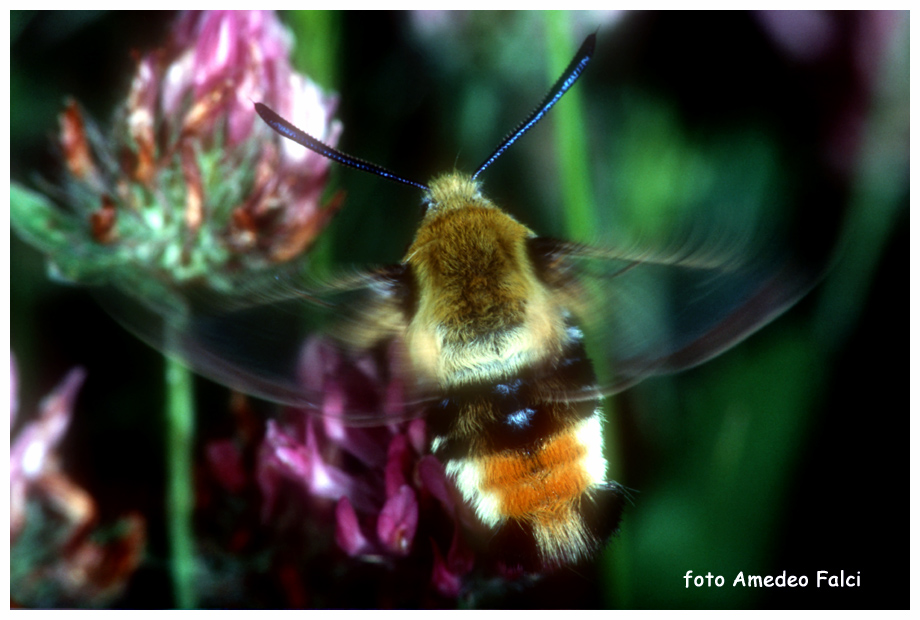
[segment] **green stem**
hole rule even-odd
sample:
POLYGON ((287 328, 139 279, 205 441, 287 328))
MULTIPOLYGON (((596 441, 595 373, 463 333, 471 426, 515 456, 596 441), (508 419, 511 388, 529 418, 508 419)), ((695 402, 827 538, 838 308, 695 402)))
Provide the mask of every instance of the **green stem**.
MULTIPOLYGON (((589 155, 587 125, 584 118, 582 98, 579 87, 569 90, 553 112, 553 122, 555 129, 555 150, 558 155, 562 189, 562 202, 567 236, 575 241, 596 243, 596 204, 590 171, 592 167, 589 155)), ((549 78, 551 83, 562 73, 580 43, 573 35, 569 13, 565 11, 549 11, 546 15, 549 78)), ((601 563, 611 588, 605 593, 609 602, 622 607, 629 607, 629 540, 624 527, 616 542, 608 547, 601 563)), ((607 398, 604 407, 607 421, 604 427, 605 439, 605 455, 608 461, 608 479, 622 481, 621 445, 613 402, 607 398)), ((612 369, 608 368, 602 355, 598 355, 599 345, 588 331, 586 339, 587 347, 599 376, 611 376, 612 369)))
MULTIPOLYGON (((328 93, 332 94, 339 88, 341 80, 340 69, 342 30, 342 18, 339 11, 319 10, 285 12, 285 20, 295 32, 295 44, 292 61, 296 69, 315 81, 328 93)), ((315 273, 320 273, 334 263, 334 236, 327 231, 316 239, 313 246, 309 249, 311 270, 315 273)), ((336 180, 339 166, 332 166, 333 182, 327 185, 323 198, 324 205, 336 192, 336 180)))
MULTIPOLYGON (((590 161, 586 125, 583 112, 584 107, 581 90, 578 86, 569 90, 553 111, 553 125, 555 129, 555 148, 558 158, 562 189, 562 203, 567 236, 578 241, 589 242, 595 229, 595 201, 590 172, 592 166, 590 161)), ((547 13, 548 72, 550 83, 554 82, 567 66, 581 41, 576 41, 573 35, 568 12, 562 11, 551 11, 547 13)))
POLYGON ((340 12, 325 10, 287 12, 284 17, 297 35, 292 60, 297 69, 318 83, 324 90, 333 91, 339 87, 340 77, 339 67, 341 34, 342 29, 340 12))
POLYGON ((166 357, 165 378, 166 382, 167 400, 165 415, 166 429, 165 433, 167 473, 166 510, 171 572, 176 607, 186 609, 195 608, 197 604, 194 585, 194 543, 192 523, 194 504, 193 464, 192 458, 195 414, 193 400, 193 375, 180 361, 166 357))

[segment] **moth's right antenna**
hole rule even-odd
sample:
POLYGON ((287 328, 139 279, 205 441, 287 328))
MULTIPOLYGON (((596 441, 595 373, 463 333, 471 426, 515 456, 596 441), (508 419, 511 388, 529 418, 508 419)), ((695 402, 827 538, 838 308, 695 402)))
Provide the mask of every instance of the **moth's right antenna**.
POLYGON ((472 176, 473 180, 502 155, 505 150, 538 122, 578 79, 590 60, 595 50, 596 34, 591 34, 585 40, 569 65, 538 106, 520 125, 506 136, 491 155, 482 164, 472 176))

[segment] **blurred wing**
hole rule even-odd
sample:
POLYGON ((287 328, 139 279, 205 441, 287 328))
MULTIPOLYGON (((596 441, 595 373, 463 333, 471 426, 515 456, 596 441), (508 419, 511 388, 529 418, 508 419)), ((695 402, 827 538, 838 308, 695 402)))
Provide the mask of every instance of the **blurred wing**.
MULTIPOLYGON (((751 259, 738 254, 701 250, 693 252, 637 252, 600 248, 546 239, 534 239, 531 243, 531 254, 545 283, 558 294, 578 325, 586 332, 589 349, 604 357, 610 376, 601 380, 600 390, 607 394, 618 392, 652 375, 674 372, 703 363, 739 342, 781 313, 803 296, 817 282, 817 273, 794 266, 792 262, 775 259, 751 259)), ((589 398, 597 392, 580 394, 563 394, 562 398, 589 398)))
POLYGON ((403 267, 398 266, 371 271, 349 273, 331 281, 307 281, 286 271, 256 280, 239 281, 225 287, 227 293, 190 285, 181 290, 164 287, 141 297, 126 292, 140 289, 126 284, 105 290, 99 297, 103 306, 122 324, 155 348, 178 358, 200 374, 236 390, 272 401, 344 418, 351 423, 389 423, 419 415, 410 403, 424 399, 410 371, 403 367, 399 339, 405 328, 403 267))

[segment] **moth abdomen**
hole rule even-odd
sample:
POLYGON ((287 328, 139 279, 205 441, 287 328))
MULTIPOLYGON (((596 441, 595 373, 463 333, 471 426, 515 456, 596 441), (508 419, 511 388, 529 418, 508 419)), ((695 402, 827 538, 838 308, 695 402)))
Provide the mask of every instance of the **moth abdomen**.
POLYGON ((568 345, 564 363, 504 380, 452 389, 429 414, 433 453, 441 459, 466 501, 492 533, 491 547, 507 562, 516 562, 530 570, 572 562, 588 557, 618 526, 619 510, 609 513, 611 504, 619 505, 617 486, 607 483, 602 438, 602 415, 600 398, 572 401, 544 399, 544 382, 557 387, 570 380, 574 391, 582 380, 593 380, 593 373, 580 340, 568 345), (580 366, 576 373, 569 367, 580 366))

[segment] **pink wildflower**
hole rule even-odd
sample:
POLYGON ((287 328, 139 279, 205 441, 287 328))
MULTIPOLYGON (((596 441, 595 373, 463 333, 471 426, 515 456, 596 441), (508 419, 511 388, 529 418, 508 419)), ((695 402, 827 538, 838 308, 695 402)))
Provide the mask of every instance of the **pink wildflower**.
MULTIPOLYGON (((98 505, 90 494, 70 478, 59 454, 60 445, 70 426, 75 400, 86 376, 84 369, 76 368, 70 372, 54 391, 40 403, 38 417, 27 422, 12 440, 10 460, 11 518, 11 584, 15 604, 43 607, 62 605, 104 605, 121 593, 140 562, 146 541, 145 519, 136 514, 127 515, 114 524, 98 525, 98 505)), ((11 430, 17 414, 15 361, 11 358, 11 430)))

